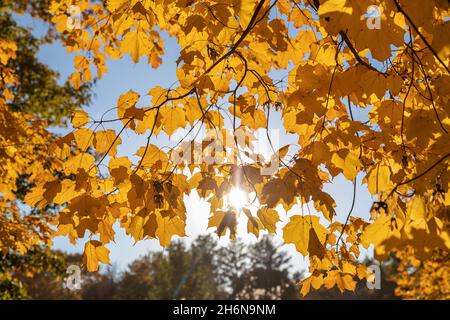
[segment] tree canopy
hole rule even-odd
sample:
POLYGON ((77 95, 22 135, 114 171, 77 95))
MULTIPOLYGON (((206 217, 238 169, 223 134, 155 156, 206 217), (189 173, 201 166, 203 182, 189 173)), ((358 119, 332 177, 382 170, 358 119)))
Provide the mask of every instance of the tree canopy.
MULTIPOLYGON (((120 225, 135 241, 157 239, 162 246, 168 246, 174 236, 185 236, 186 216, 184 197, 195 191, 210 204, 209 228, 215 228, 219 236, 236 237, 237 224, 245 217, 248 231, 258 237, 263 232, 276 234, 282 208, 289 213, 289 221, 282 229, 283 240, 309 259, 310 276, 302 282, 301 294, 323 287, 353 291, 358 281, 369 277, 360 250, 374 245, 375 258, 384 260, 394 251, 408 250, 418 260, 430 259, 438 249, 447 252, 450 247, 449 229, 450 183, 449 32, 449 2, 442 0, 419 1, 387 0, 201 0, 131 0, 83 1, 59 0, 50 2, 48 20, 68 52, 75 53, 74 72, 68 80, 75 92, 107 73, 106 61, 129 56, 136 63, 143 59, 156 70, 167 52, 162 34, 175 39, 181 49, 176 62, 176 83, 168 88, 152 87, 144 97, 127 87, 121 93, 113 110, 96 119, 80 108, 72 114, 73 131, 54 141, 46 128, 48 124, 38 115, 45 106, 17 113, 10 105, 21 93, 13 88, 25 80, 10 64, 19 58, 19 43, 10 38, 0 38, 0 129, 0 207, 2 211, 0 230, 0 249, 25 251, 34 244, 48 243, 54 235, 67 236, 72 242, 86 237, 83 263, 89 271, 97 271, 100 263, 109 264, 109 246, 115 238, 114 225, 120 225), (353 183, 353 204, 357 195, 357 177, 361 177, 374 200, 370 210, 370 221, 352 216, 354 206, 347 212, 336 212, 336 200, 323 188, 339 175, 353 183), (147 143, 135 147, 135 155, 121 155, 117 150, 127 132, 145 136, 147 143), (29 185, 23 200, 33 213, 39 211, 39 216, 25 213, 18 204, 16 179, 25 174, 29 185), (298 143, 276 146, 270 133, 277 128, 296 136, 298 143), (268 158, 257 146, 260 131, 267 135, 271 153, 268 158), (231 198, 237 190, 250 197, 237 207, 231 198), (171 146, 160 145, 156 137, 177 137, 171 146), (277 115, 282 119, 279 127, 273 120, 277 115)), ((33 7, 25 4, 22 8, 33 11, 33 7)))

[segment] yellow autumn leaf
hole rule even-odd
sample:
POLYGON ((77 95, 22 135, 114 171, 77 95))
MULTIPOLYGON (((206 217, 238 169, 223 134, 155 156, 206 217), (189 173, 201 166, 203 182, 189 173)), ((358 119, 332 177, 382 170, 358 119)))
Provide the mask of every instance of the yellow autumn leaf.
POLYGON ((391 237, 400 238, 400 230, 404 223, 400 220, 387 215, 384 215, 377 218, 374 223, 371 224, 365 228, 363 233, 361 236, 361 244, 367 249, 372 243, 375 247, 391 237))
POLYGON ((79 149, 84 150, 93 145, 93 141, 94 135, 93 131, 87 128, 79 128, 73 132, 74 138, 75 141, 79 149))
POLYGON ((126 5, 133 4, 137 1, 135 0, 107 0, 106 2, 108 10, 111 12, 115 12, 117 10, 126 6, 126 5))
POLYGON ((241 1, 240 5, 239 18, 240 24, 243 29, 247 28, 249 24, 255 10, 254 10, 257 3, 257 1, 253 0, 247 0, 245 1, 241 1))
POLYGON ((312 277, 309 277, 303 280, 302 279, 300 293, 304 298, 310 291, 312 282, 312 277))
POLYGON ((275 233, 276 231, 276 223, 280 220, 279 217, 278 212, 274 209, 263 207, 257 211, 257 215, 259 218, 265 229, 270 233, 275 233))
POLYGON ((408 203, 407 208, 407 218, 414 220, 426 220, 427 216, 427 210, 425 202, 423 198, 419 196, 415 197, 408 203))
POLYGON ((372 169, 368 174, 365 179, 367 183, 369 191, 373 194, 384 192, 390 192, 394 185, 390 179, 391 175, 390 169, 387 165, 379 164, 372 168, 372 169))
POLYGON ((258 217, 253 216, 249 210, 245 208, 243 208, 244 213, 246 214, 248 219, 247 222, 247 232, 249 233, 253 233, 258 239, 260 230, 264 227, 262 223, 258 217))
POLYGON ((162 108, 160 111, 162 119, 163 130, 170 136, 179 128, 184 128, 186 125, 186 117, 185 112, 182 108, 176 107, 169 107, 167 108, 162 108))
POLYGON ((103 131, 99 131, 95 133, 94 142, 94 148, 95 146, 97 152, 99 153, 103 153, 108 152, 108 155, 113 156, 117 155, 117 146, 122 142, 120 136, 119 138, 114 130, 105 130, 103 131))
POLYGON ((343 273, 337 270, 332 270, 327 273, 327 277, 324 279, 324 283, 325 287, 329 289, 335 286, 337 286, 340 291, 343 292, 346 290, 349 291, 354 291, 356 287, 356 282, 351 275, 343 273))
POLYGON ((286 243, 290 243, 294 244, 298 252, 300 252, 303 256, 307 256, 312 248, 317 249, 317 245, 325 242, 327 231, 319 222, 319 217, 315 216, 301 216, 297 215, 291 217, 289 222, 283 229, 283 237, 286 243), (311 238, 310 233, 314 234, 316 236, 311 238))
POLYGON ((160 242, 161 246, 165 247, 169 245, 171 240, 174 235, 177 235, 181 237, 185 237, 185 222, 177 216, 172 218, 170 216, 164 217, 157 215, 157 224, 156 235, 160 242))
POLYGON ((71 122, 72 122, 72 126, 75 128, 79 128, 83 126, 88 123, 89 119, 89 115, 84 111, 80 110, 75 110, 77 111, 74 111, 71 122))
POLYGON ((85 245, 83 257, 83 263, 86 267, 89 272, 93 272, 98 270, 99 263, 109 264, 109 251, 100 241, 94 240, 89 240, 85 245))
POLYGON ((150 40, 148 35, 142 29, 138 28, 127 33, 121 43, 120 50, 124 53, 129 53, 134 63, 138 63, 141 57, 147 55, 151 53, 151 49, 153 46, 150 40))

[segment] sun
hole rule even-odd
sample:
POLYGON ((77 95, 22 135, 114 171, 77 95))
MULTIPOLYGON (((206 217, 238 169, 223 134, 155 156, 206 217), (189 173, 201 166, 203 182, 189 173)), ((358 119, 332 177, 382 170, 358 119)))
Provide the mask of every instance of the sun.
POLYGON ((227 197, 228 202, 227 200, 229 206, 233 207, 237 210, 241 210, 240 209, 248 204, 248 194, 244 191, 239 188, 233 188, 229 193, 227 197))

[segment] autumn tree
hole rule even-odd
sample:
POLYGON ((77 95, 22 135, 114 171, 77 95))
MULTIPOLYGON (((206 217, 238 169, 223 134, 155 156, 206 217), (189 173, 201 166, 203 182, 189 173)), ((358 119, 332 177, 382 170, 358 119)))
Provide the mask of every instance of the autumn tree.
POLYGON ((68 83, 60 84, 59 74, 38 60, 37 53, 40 47, 45 44, 48 44, 55 40, 55 36, 48 34, 44 35, 43 38, 36 38, 29 29, 22 27, 13 19, 12 14, 18 14, 5 5, 0 10, 0 38, 7 40, 13 41, 17 47, 15 58, 8 61, 8 66, 15 75, 17 82, 9 88, 13 98, 8 101, 8 105, 12 111, 18 111, 25 112, 36 115, 48 121, 48 125, 60 125, 65 123, 69 119, 74 109, 89 104, 90 100, 89 88, 91 87, 91 83, 86 84, 80 90, 74 90, 68 83))
MULTIPOLYGON (((354 291, 357 282, 368 277, 365 265, 360 262, 361 248, 375 247, 375 258, 386 259, 393 250, 411 247, 416 259, 427 260, 437 248, 445 251, 449 250, 448 220, 441 215, 450 206, 449 83, 449 2, 444 0, 420 1, 386 0, 254 0, 156 1, 134 0, 81 1, 59 0, 50 3, 51 20, 68 52, 76 52, 70 83, 75 90, 107 72, 106 61, 129 55, 134 62, 144 59, 155 69, 160 65, 166 49, 161 34, 165 33, 176 40, 181 49, 177 60, 176 83, 169 88, 155 87, 144 97, 127 87, 120 94, 115 111, 95 120, 84 110, 75 111, 72 118, 73 131, 47 147, 44 127, 30 126, 39 137, 27 136, 28 143, 45 147, 46 161, 16 141, 10 143, 21 149, 21 157, 33 156, 34 169, 14 158, 14 172, 27 172, 33 187, 23 199, 32 209, 42 210, 51 203, 61 207, 54 221, 57 234, 66 236, 73 241, 87 236, 83 262, 88 271, 97 271, 99 263, 109 263, 109 250, 105 247, 115 239, 113 226, 116 222, 135 240, 156 239, 165 247, 175 235, 185 236, 186 216, 184 197, 195 191, 210 204, 211 215, 208 227, 216 229, 218 235, 235 238, 238 222, 247 219, 247 231, 259 237, 261 232, 276 233, 282 208, 288 212, 289 221, 281 230, 284 240, 310 259, 310 276, 302 282, 301 294, 323 287, 354 291), (340 175, 354 184, 352 202, 357 196, 356 177, 360 176, 374 200, 369 221, 353 216, 353 206, 346 212, 336 212, 336 203, 324 186, 340 175), (117 149, 126 133, 146 136, 146 144, 136 147, 137 162, 131 155, 118 154, 117 149), (297 137, 297 144, 276 146, 270 132, 276 128, 275 117, 282 118, 282 130, 297 137), (265 132, 272 156, 267 159, 256 146, 260 139, 258 131, 265 132), (177 139, 170 147, 159 145, 156 138, 173 136, 177 131, 177 139), (238 191, 251 198, 236 205, 232 200, 238 191), (78 14, 72 15, 73 4, 78 14)), ((28 230, 14 231, 21 235, 12 240, 7 228, 0 230, 2 244, 26 251, 28 230)), ((9 210, 15 198, 10 186, 15 176, 2 174, 2 206, 9 210)), ((3 68, 2 101, 14 98, 10 88, 17 80, 12 69, 3 68)), ((13 42, 1 40, 2 66, 15 57, 17 47, 13 42)), ((46 233, 50 222, 41 217, 38 222, 46 233)), ((9 131, 2 126, 2 138, 9 131)))
MULTIPOLYGON (((68 119, 75 108, 90 103, 90 84, 85 84, 78 90, 73 89, 68 83, 61 84, 58 73, 38 60, 37 55, 41 45, 50 43, 57 38, 56 34, 51 32, 52 28, 49 24, 49 32, 41 38, 37 38, 30 29, 20 26, 15 20, 20 13, 29 13, 37 19, 48 21, 48 2, 39 0, 29 4, 23 1, 3 1, 0 6, 0 93, 0 121, 1 125, 0 148, 0 247, 3 267, 0 273, 3 297, 18 298, 30 297, 24 288, 31 274, 35 273, 34 279, 37 286, 52 285, 44 280, 45 276, 33 262, 53 255, 46 246, 50 244, 51 232, 48 224, 57 211, 53 204, 47 204, 44 209, 24 208, 22 201, 33 186, 32 178, 34 173, 46 171, 54 172, 46 148, 56 138, 45 129, 49 125, 65 125, 68 119), (27 252, 21 261, 16 256, 27 252), (16 269, 18 261, 22 264, 18 273, 16 269)), ((61 277, 61 271, 57 263, 53 270, 61 277)))
POLYGON ((74 296, 64 285, 64 279, 68 265, 66 255, 61 252, 37 246, 35 246, 24 255, 12 252, 5 254, 0 254, 0 300, 19 299, 60 299, 74 296))
POLYGON ((395 273, 390 275, 390 280, 396 283, 395 294, 404 299, 429 299, 450 300, 450 261, 448 251, 444 251, 440 249, 435 250, 430 258, 425 260, 417 259, 412 253, 412 249, 408 247, 396 253, 395 260, 397 263, 395 273))

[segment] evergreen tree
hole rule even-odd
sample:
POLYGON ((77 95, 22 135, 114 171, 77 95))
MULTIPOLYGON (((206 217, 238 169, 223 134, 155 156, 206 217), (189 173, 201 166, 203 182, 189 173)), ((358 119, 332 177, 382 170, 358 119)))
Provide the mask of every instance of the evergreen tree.
POLYGON ((241 239, 237 238, 226 246, 220 248, 218 255, 218 262, 217 266, 218 270, 219 283, 224 290, 228 292, 228 298, 233 300, 237 298, 239 293, 244 287, 243 276, 250 268, 249 264, 248 253, 246 249, 246 246, 241 239))
POLYGON ((242 279, 244 286, 237 297, 248 299, 298 299, 298 290, 288 271, 289 263, 291 259, 285 251, 280 250, 280 246, 274 242, 272 236, 268 235, 264 235, 261 240, 257 241, 249 247, 249 252, 250 268, 243 274, 242 279))

